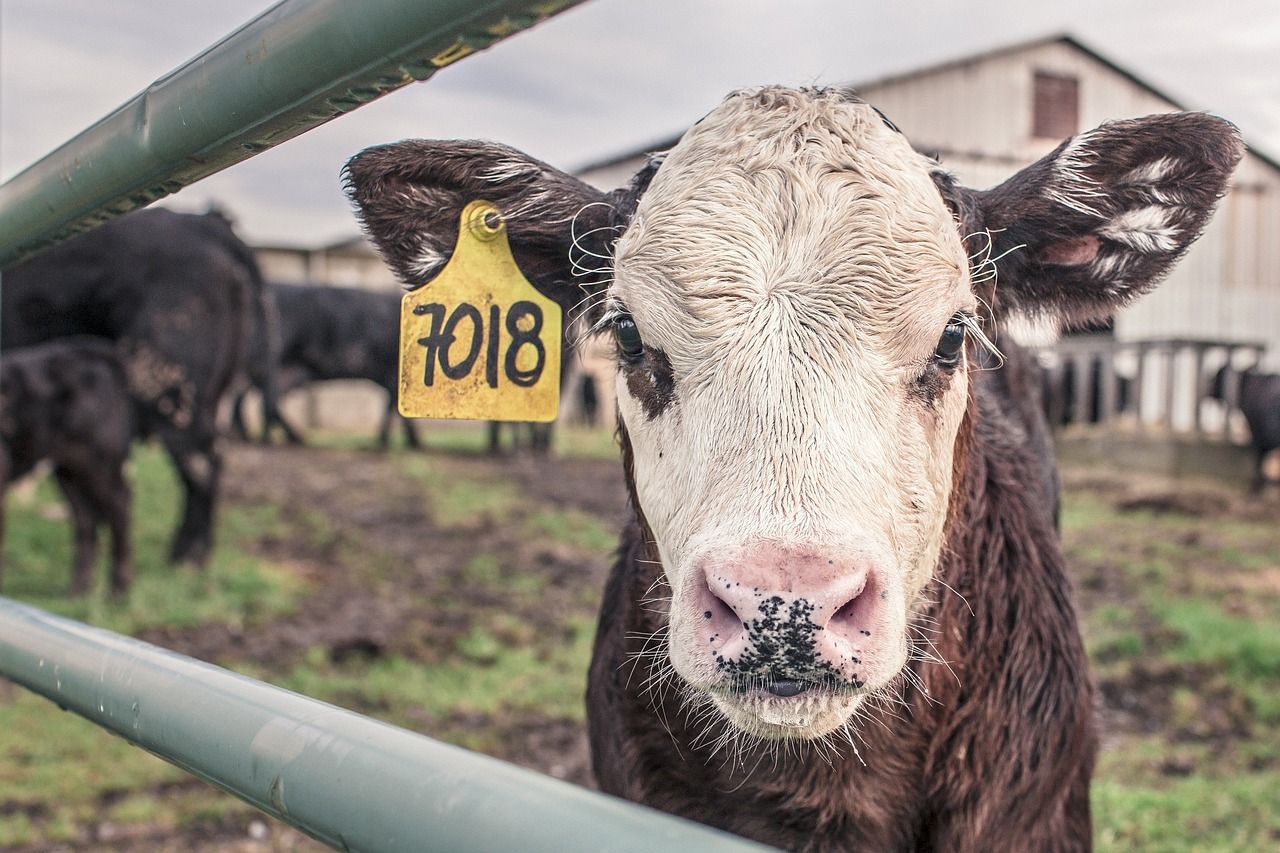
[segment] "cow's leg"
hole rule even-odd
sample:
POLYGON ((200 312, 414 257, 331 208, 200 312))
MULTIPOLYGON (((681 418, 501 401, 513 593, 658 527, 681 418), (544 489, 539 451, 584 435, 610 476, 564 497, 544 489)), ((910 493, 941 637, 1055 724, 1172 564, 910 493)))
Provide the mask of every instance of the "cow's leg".
POLYGON ((4 453, 0 450, 0 590, 3 585, 3 572, 4 568, 3 549, 5 522, 5 497, 7 492, 8 468, 4 453))
POLYGON ((248 388, 233 396, 230 412, 230 426, 233 437, 240 441, 249 441, 249 434, 244 419, 243 407, 245 399, 248 393, 248 388))
POLYGON ((279 409, 276 410, 276 421, 279 425, 284 433, 287 441, 290 445, 301 446, 306 445, 300 432, 293 426, 279 409))
POLYGON ((422 446, 418 434, 416 425, 412 419, 401 417, 400 420, 404 434, 407 446, 414 450, 420 450, 422 446))
POLYGON ((179 475, 184 491, 184 504, 182 520, 170 548, 169 558, 171 562, 190 562, 203 567, 212 548, 213 530, 213 514, 221 468, 221 458, 215 447, 212 434, 170 429, 162 433, 162 439, 179 475))
POLYGON ((91 590, 97 537, 97 513, 85 486, 83 473, 59 467, 55 469, 55 477, 68 504, 71 513, 73 528, 73 565, 71 591, 73 595, 82 595, 91 590))
POLYGON ((1251 488, 1252 494, 1260 494, 1264 491, 1267 484, 1267 480, 1265 472, 1265 463, 1268 451, 1260 447, 1256 447, 1255 450, 1256 457, 1255 462, 1255 473, 1251 488))
POLYGON ((264 426, 262 440, 263 445, 271 444, 270 431, 272 425, 279 426, 288 444, 295 446, 302 446, 306 443, 302 438, 300 432, 294 427, 277 407, 270 413, 263 409, 264 426))
POLYGON ((491 455, 498 455, 501 451, 501 442, 500 438, 501 422, 491 421, 487 424, 488 434, 488 453, 491 455))
POLYGON ((387 451, 389 447, 391 423, 395 413, 395 398, 389 395, 388 397, 380 423, 377 446, 380 451, 387 451))
POLYGON ((533 448, 536 454, 540 456, 545 456, 549 455, 552 445, 554 425, 549 423, 547 424, 535 424, 531 426, 533 448))
POLYGON ((131 491, 123 472, 123 459, 120 465, 107 470, 96 471, 83 480, 93 504, 97 517, 105 519, 110 529, 112 538, 111 565, 111 591, 113 596, 120 597, 127 593, 133 579, 133 561, 130 525, 131 503, 131 491))

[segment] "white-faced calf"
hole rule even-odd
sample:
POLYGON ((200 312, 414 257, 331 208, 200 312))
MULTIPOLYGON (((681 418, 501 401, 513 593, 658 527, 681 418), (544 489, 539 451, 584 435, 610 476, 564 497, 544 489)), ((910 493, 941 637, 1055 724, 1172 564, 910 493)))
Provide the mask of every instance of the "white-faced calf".
POLYGON ((508 148, 487 143, 410 141, 366 150, 348 163, 349 188, 373 239, 406 283, 419 286, 449 258, 462 206, 479 197, 502 209, 520 267, 546 293, 587 292, 595 319, 617 336, 620 433, 634 511, 605 594, 588 698, 594 766, 603 789, 790 849, 1078 850, 1090 846, 1088 787, 1095 745, 1090 686, 1055 529, 1056 477, 1026 362, 1009 342, 1001 362, 991 341, 1000 317, 1014 310, 1073 322, 1104 317, 1153 285, 1201 231, 1242 150, 1233 127, 1205 114, 1174 114, 1112 123, 1076 137, 995 189, 979 193, 960 187, 870 106, 841 92, 768 88, 733 94, 623 189, 606 194, 508 148))

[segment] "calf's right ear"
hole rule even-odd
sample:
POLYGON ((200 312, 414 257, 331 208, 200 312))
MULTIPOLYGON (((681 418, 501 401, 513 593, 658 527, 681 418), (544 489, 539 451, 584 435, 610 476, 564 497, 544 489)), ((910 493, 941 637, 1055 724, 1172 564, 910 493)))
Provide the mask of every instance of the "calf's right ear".
POLYGON ((449 260, 457 240, 461 210, 473 200, 493 202, 503 216, 513 254, 524 275, 548 296, 564 302, 610 276, 597 272, 605 265, 601 257, 611 257, 611 243, 620 231, 613 197, 509 147, 487 142, 411 140, 364 149, 345 165, 343 181, 363 226, 397 276, 411 288, 420 286, 440 272, 449 260))

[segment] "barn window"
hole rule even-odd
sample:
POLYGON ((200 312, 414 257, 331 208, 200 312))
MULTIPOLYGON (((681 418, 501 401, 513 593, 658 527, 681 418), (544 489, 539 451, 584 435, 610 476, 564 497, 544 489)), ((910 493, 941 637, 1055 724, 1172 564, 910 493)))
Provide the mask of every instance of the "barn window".
POLYGON ((1035 138, 1062 139, 1075 134, 1078 130, 1079 110, 1079 83, 1076 77, 1036 71, 1034 76, 1032 133, 1035 138))

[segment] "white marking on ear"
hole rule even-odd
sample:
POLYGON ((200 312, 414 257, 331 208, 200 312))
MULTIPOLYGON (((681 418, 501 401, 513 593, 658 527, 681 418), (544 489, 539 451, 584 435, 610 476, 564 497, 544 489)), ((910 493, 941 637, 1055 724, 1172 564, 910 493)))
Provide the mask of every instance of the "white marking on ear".
POLYGON ((1168 209, 1156 206, 1150 206, 1128 210, 1120 214, 1099 229, 1098 234, 1122 243, 1139 252, 1150 254, 1175 251, 1179 230, 1170 223, 1168 209))
MULTIPOLYGON (((424 280, 433 277, 445 262, 444 255, 424 241, 421 246, 418 253, 406 266, 417 278, 424 280)), ((422 282, 413 282, 417 284, 422 282)))
POLYGON ((1092 263, 1092 269, 1096 278, 1103 280, 1111 280, 1115 284, 1123 284, 1123 276, 1129 255, 1123 252, 1101 253, 1092 263))
POLYGON ((1135 168, 1125 175, 1120 183, 1131 185, 1139 185, 1154 184, 1164 178, 1178 163, 1172 158, 1165 156, 1135 168))
POLYGON ((1147 187, 1146 191, 1152 199, 1166 206, 1186 206, 1186 202, 1182 196, 1176 193, 1154 187, 1147 187))
POLYGON ((1067 145, 1053 164, 1057 180, 1045 193, 1050 199, 1074 211, 1099 218, 1105 218, 1103 214, 1090 203, 1089 199, 1104 199, 1106 195, 1092 178, 1087 176, 1086 170, 1097 156, 1089 147, 1094 132, 1090 131, 1076 136, 1067 145))
POLYGON ((479 171, 477 174, 480 179, 492 183, 500 183, 533 174, 539 171, 538 167, 525 161, 514 158, 504 158, 496 161, 489 167, 479 171))

